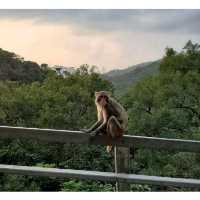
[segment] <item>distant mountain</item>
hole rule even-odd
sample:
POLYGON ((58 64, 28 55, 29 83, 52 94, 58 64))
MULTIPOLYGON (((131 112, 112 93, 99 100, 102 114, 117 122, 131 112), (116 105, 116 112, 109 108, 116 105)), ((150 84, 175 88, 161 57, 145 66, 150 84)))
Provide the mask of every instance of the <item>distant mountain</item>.
MULTIPOLYGON (((28 83, 35 81, 40 81, 44 80, 49 69, 50 69, 47 64, 42 64, 40 65, 35 62, 30 61, 26 61, 21 57, 12 52, 7 51, 0 48, 0 81, 3 80, 17 81, 21 82, 28 83)), ((143 63, 137 65, 131 66, 125 69, 113 70, 109 72, 102 75, 103 78, 108 80, 112 82, 116 89, 116 94, 121 94, 125 93, 130 85, 144 78, 158 73, 159 63, 160 65, 160 60, 156 61, 143 63)), ((53 68, 57 74, 62 75, 65 77, 67 74, 71 74, 75 72, 75 68, 71 67, 56 66, 53 68)))
POLYGON ((112 82, 115 87, 117 95, 118 94, 124 94, 127 90, 130 85, 149 76, 154 75, 158 73, 158 69, 160 64, 160 60, 156 60, 158 61, 148 62, 142 63, 137 65, 131 66, 125 69, 117 70, 113 70, 103 75, 104 78, 112 82))

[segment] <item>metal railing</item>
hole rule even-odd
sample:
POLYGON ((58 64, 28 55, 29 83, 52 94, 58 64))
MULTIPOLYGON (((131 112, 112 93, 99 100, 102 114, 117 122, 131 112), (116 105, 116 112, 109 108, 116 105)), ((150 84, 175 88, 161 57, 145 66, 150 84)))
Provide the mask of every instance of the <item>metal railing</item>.
POLYGON ((6 165, 0 164, 0 172, 6 173, 17 174, 29 175, 36 176, 44 176, 64 178, 70 178, 105 181, 112 182, 117 182, 122 187, 117 189, 121 190, 128 190, 127 186, 131 183, 146 184, 157 185, 174 186, 181 187, 200 188, 200 180, 193 179, 179 178, 164 177, 154 176, 140 175, 124 173, 127 172, 128 164, 127 160, 129 156, 127 156, 129 147, 155 149, 160 150, 192 152, 200 152, 200 141, 190 140, 173 139, 150 137, 138 136, 126 135, 119 139, 110 139, 105 136, 100 136, 92 137, 88 134, 78 131, 59 130, 51 129, 27 128, 22 127, 18 127, 0 126, 0 138, 3 139, 9 138, 16 139, 31 139, 43 141, 47 142, 74 143, 81 144, 102 145, 106 145, 111 144, 120 149, 126 154, 120 152, 120 157, 117 153, 115 148, 115 157, 117 167, 116 173, 108 172, 88 171, 84 170, 62 169, 51 168, 33 167, 26 166, 6 165))

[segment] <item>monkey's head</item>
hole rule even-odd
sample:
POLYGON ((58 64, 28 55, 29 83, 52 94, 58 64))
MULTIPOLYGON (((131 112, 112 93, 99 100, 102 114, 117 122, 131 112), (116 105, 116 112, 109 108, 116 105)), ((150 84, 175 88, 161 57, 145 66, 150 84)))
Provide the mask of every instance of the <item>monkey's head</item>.
POLYGON ((110 95, 111 94, 107 91, 98 91, 100 92, 95 92, 95 103, 103 107, 107 105, 109 101, 110 95))

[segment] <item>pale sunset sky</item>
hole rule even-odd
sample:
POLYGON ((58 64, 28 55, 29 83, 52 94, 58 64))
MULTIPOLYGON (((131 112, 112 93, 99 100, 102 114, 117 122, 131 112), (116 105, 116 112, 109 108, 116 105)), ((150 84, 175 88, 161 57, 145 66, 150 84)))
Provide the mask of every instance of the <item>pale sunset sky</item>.
POLYGON ((14 52, 28 60, 36 61, 40 64, 45 62, 51 66, 56 65, 60 65, 68 67, 76 67, 82 64, 96 65, 103 72, 118 68, 125 68, 132 65, 148 61, 160 59, 164 53, 164 49, 168 46, 180 50, 189 39, 200 44, 200 10, 0 10, 0 48, 14 52))

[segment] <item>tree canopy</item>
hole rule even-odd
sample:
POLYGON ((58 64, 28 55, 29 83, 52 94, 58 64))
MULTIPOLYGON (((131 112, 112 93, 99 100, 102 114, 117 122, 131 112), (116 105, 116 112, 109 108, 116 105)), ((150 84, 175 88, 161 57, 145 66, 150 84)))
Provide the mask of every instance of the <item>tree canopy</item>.
POLYGON ((30 61, 26 61, 21 57, 17 55, 14 53, 6 51, 0 48, 0 80, 6 80, 24 82, 29 83, 35 81, 41 81, 44 79, 46 72, 45 74, 44 64, 42 64, 41 66, 39 65, 35 62, 30 61), (43 66, 43 68, 41 67, 42 66, 43 66))
MULTIPOLYGON (((95 72, 95 67, 91 67, 87 65, 82 65, 72 74, 68 74, 65 78, 57 75, 53 71, 48 69, 48 65, 44 64, 40 66, 36 63, 24 60, 13 53, 7 52, 1 49, 0 54, 0 121, 1 125, 65 129, 77 130, 91 125, 96 119, 96 111, 94 103, 94 92, 100 90, 107 90, 113 93, 115 88, 108 80, 104 80, 101 75, 95 72), (29 73, 33 70, 36 73, 29 73)), ((188 41, 181 52, 178 52, 172 48, 166 48, 166 52, 161 61, 158 75, 151 76, 131 85, 127 93, 118 99, 126 109, 129 115, 129 121, 128 134, 162 137, 191 139, 200 140, 200 134, 200 48, 199 44, 188 41)), ((6 164, 17 164, 21 165, 66 168, 105 171, 113 171, 113 159, 111 155, 106 153, 105 148, 101 146, 96 146, 56 144, 41 143, 36 141, 12 140, 0 140, 0 162, 6 164)), ((163 176, 195 178, 200 179, 200 155, 195 153, 169 152, 135 149, 135 156, 130 169, 132 173, 163 176)), ((81 181, 70 179, 62 181, 48 178, 0 174, 0 191, 53 191, 114 191, 114 185, 109 183, 89 181, 81 181)), ((155 186, 132 184, 131 191, 158 191, 162 190, 173 191, 185 191, 182 189, 173 187, 155 186)))
MULTIPOLYGON (((139 135, 173 138, 191 139, 200 140, 200 84, 200 52, 199 45, 189 41, 180 53, 171 48, 167 48, 165 55, 161 61, 160 68, 160 73, 156 76, 149 77, 130 87, 126 95, 121 98, 128 111, 130 120, 129 123, 129 133, 139 135)), ((135 166, 133 169, 139 173, 144 174, 179 177, 199 178, 200 173, 199 161, 200 155, 192 153, 169 153, 156 151, 138 150, 136 155, 135 166)), ((165 188, 165 190, 177 190, 174 188, 165 188)), ((158 190, 159 186, 155 189, 158 190)))

